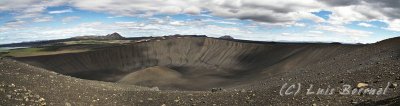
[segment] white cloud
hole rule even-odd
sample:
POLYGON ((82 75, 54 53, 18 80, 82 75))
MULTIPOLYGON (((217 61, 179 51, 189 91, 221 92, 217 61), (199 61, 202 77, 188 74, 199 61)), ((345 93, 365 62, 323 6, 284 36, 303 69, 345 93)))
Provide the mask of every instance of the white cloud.
POLYGON ((73 10, 71 9, 66 9, 64 10, 59 10, 51 11, 47 12, 50 14, 59 14, 73 12, 73 10))
POLYGON ((72 5, 81 9, 94 11, 105 12, 106 12, 117 15, 130 16, 137 16, 141 14, 148 14, 161 13, 174 14, 186 12, 194 14, 196 14, 196 12, 200 12, 198 6, 195 5, 197 1, 190 0, 186 1, 176 0, 160 0, 152 1, 142 0, 128 1, 106 0, 101 0, 94 2, 90 1, 72 0, 72 5))
POLYGON ((362 9, 359 9, 364 7, 370 9, 369 7, 361 6, 346 6, 342 7, 331 7, 332 15, 330 16, 329 23, 337 25, 340 25, 349 23, 353 21, 367 20, 371 20, 368 17, 359 11, 357 11, 362 9))
POLYGON ((36 2, 33 0, 5 0, 1 2, 0 3, 0 11, 8 11, 17 9, 29 7, 31 3, 32 4, 36 2))
POLYGON ((293 34, 289 33, 281 33, 281 35, 285 36, 289 36, 293 34))
POLYGON ((372 24, 364 23, 361 23, 357 24, 357 25, 365 27, 373 27, 373 25, 372 24))
POLYGON ((294 26, 303 27, 305 27, 307 25, 303 23, 295 23, 294 26))
POLYGON ((227 21, 217 21, 217 23, 226 24, 235 25, 239 23, 227 21))
POLYGON ((4 26, 9 27, 18 27, 26 23, 26 21, 18 20, 12 20, 14 21, 10 21, 6 22, 4 26))
MULTIPOLYGON (((35 0, 7 0, 0 2, 0 11, 13 11, 18 12, 17 18, 31 18, 40 17, 47 7, 58 6, 64 4, 81 9, 86 10, 108 13, 121 16, 150 16, 156 14, 178 14, 182 13, 193 14, 199 14, 203 11, 208 11, 212 15, 227 18, 245 19, 275 24, 287 25, 288 24, 296 24, 296 21, 303 19, 309 19, 318 22, 323 22, 325 20, 310 13, 322 10, 327 10, 333 12, 328 22, 332 24, 339 25, 346 24, 353 21, 385 20, 390 24, 394 19, 398 19, 400 17, 399 8, 400 3, 395 0, 373 1, 375 0, 357 0, 350 2, 346 0, 337 0, 333 1, 325 0, 286 0, 282 1, 272 0, 157 0, 153 1, 143 0, 126 1, 118 0, 99 0, 95 2, 82 0, 53 0, 49 1, 35 0)), ((65 10, 50 11, 47 13, 54 14, 59 13, 72 12, 72 9, 67 9, 65 10)))
POLYGON ((53 20, 53 17, 51 16, 44 16, 46 17, 41 17, 35 18, 34 17, 33 22, 48 22, 53 20))
POLYGON ((190 6, 192 7, 185 8, 183 11, 183 13, 186 13, 195 15, 200 14, 201 10, 200 8, 195 6, 190 6))
POLYGON ((253 32, 249 31, 235 27, 223 27, 215 25, 208 25, 205 27, 207 31, 208 30, 209 30, 208 34, 213 35, 243 35, 250 34, 253 32))
POLYGON ((103 0, 97 1, 94 3, 90 1, 83 1, 73 0, 72 5, 81 9, 95 11, 105 12, 117 15, 130 16, 139 16, 145 14, 150 14, 150 15, 162 13, 167 14, 177 14, 182 13, 195 14, 199 14, 203 10, 210 11, 212 15, 228 18, 248 19, 252 20, 265 22, 270 23, 292 23, 295 21, 302 19, 311 19, 319 22, 323 21, 323 19, 312 14, 310 12, 318 10, 317 8, 321 7, 324 5, 314 0, 303 1, 293 0, 280 1, 272 0, 265 0, 261 1, 255 0, 212 0, 208 1, 200 0, 167 0, 145 1, 147 0, 127 1, 103 0))
MULTIPOLYGON (((114 32, 118 32, 125 36, 157 36, 180 33, 181 34, 204 34, 209 36, 218 37, 222 35, 230 35, 239 38, 243 35, 248 35, 253 33, 250 31, 235 27, 225 27, 214 25, 197 26, 195 25, 188 25, 185 27, 176 27, 173 25, 168 23, 164 24, 150 23, 144 23, 138 22, 126 21, 124 22, 116 22, 109 24, 99 22, 83 23, 71 28, 51 29, 47 29, 43 31, 35 31, 40 35, 56 35, 60 38, 64 37, 69 37, 83 35, 102 35, 106 34, 111 33, 110 31, 114 32)), ((170 22, 175 22, 174 20, 170 22)))
POLYGON ((78 16, 68 16, 70 17, 66 17, 61 20, 63 23, 66 23, 76 20, 81 18, 78 16))
POLYGON ((269 23, 293 23, 298 20, 305 19, 312 19, 318 22, 323 21, 323 19, 312 14, 310 12, 317 11, 314 9, 324 6, 320 3, 316 2, 313 0, 302 1, 294 0, 277 1, 275 0, 265 0, 261 1, 257 0, 245 0, 241 1, 235 0, 237 1, 225 0, 218 1, 214 1, 215 4, 210 6, 210 10, 214 13, 211 14, 218 16, 226 17, 243 19, 247 19, 264 22, 269 23))
MULTIPOLYGON (((228 19, 235 19, 248 20, 257 24, 251 25, 247 28, 253 28, 259 26, 289 26, 312 27, 305 23, 298 23, 304 19, 313 20, 314 22, 321 23, 318 27, 309 31, 305 31, 304 37, 313 37, 324 34, 335 34, 339 36, 345 36, 357 38, 367 37, 373 34, 372 32, 352 29, 343 26, 356 21, 367 22, 379 20, 388 24, 387 30, 394 31, 400 31, 400 9, 398 0, 356 0, 352 1, 348 0, 280 0, 155 0, 151 1, 147 0, 135 0, 131 1, 115 0, 97 0, 96 2, 83 0, 5 0, 0 2, 0 12, 12 12, 15 20, 8 22, 0 27, 0 31, 5 31, 22 26, 31 20, 34 22, 44 22, 51 21, 52 17, 43 14, 45 13, 56 14, 71 12, 76 8, 84 10, 107 13, 116 16, 111 18, 126 16, 130 16, 145 17, 152 21, 148 23, 132 22, 120 22, 109 24, 99 23, 81 24, 78 29, 68 29, 60 30, 57 32, 67 31, 76 32, 80 35, 84 31, 94 32, 92 31, 106 32, 106 30, 121 30, 125 32, 133 32, 126 29, 133 30, 154 34, 167 33, 175 33, 181 31, 186 33, 225 34, 244 34, 255 33, 244 28, 229 27, 230 25, 242 24, 228 19), (223 20, 214 20, 213 23, 229 24, 228 27, 217 26, 209 26, 205 20, 173 20, 166 18, 158 18, 150 17, 157 14, 188 14, 201 16, 202 18, 215 16, 223 18, 223 20), (333 12, 327 21, 310 13, 319 11, 325 10, 333 12), (48 7, 60 6, 65 5, 71 6, 71 9, 51 11, 47 11, 48 7), (191 30, 183 30, 176 26, 184 26, 188 28, 194 28, 191 30), (150 30, 162 30, 158 32, 147 32, 150 30)), ((60 20, 64 23, 70 22, 81 18, 76 16, 70 16, 60 20)), ((366 27, 373 27, 373 24, 363 23, 357 24, 366 27)), ((287 33, 286 35, 299 35, 295 33, 287 33)))
POLYGON ((319 31, 311 30, 313 31, 308 31, 309 33, 318 34, 323 34, 325 32, 319 31))
POLYGON ((182 21, 172 21, 168 23, 171 25, 176 26, 183 26, 187 24, 182 21))
MULTIPOLYGON (((355 0, 358 2, 320 0, 304 0, 300 1, 296 0, 287 0, 283 1, 271 0, 194 0, 158 0, 154 1, 142 0, 129 1, 115 0, 99 0, 95 2, 90 1, 74 0, 69 1, 63 0, 42 1, 40 0, 5 0, 4 2, 0 2, 0 11, 13 11, 18 12, 17 19, 41 17, 41 13, 45 11, 47 7, 56 6, 68 3, 71 7, 75 7, 80 9, 100 12, 104 12, 120 16, 141 16, 148 17, 157 14, 178 14, 182 13, 193 14, 199 14, 203 11, 209 11, 212 15, 227 18, 245 19, 279 25, 286 25, 293 24, 298 27, 297 21, 304 19, 309 19, 318 22, 325 22, 325 20, 310 13, 322 10, 332 11, 333 13, 328 21, 330 24, 341 25, 354 21, 386 20, 390 25, 394 19, 398 19, 400 16, 398 7, 399 3, 393 0, 378 1, 368 0, 355 0)), ((48 11, 49 14, 72 12, 72 9, 65 9, 67 10, 48 11)))
POLYGON ((217 23, 224 24, 235 25, 239 24, 237 22, 229 21, 220 20, 210 19, 203 19, 200 21, 207 22, 217 23))
POLYGON ((387 28, 385 28, 385 29, 393 31, 399 31, 400 33, 400 19, 396 19, 389 22, 385 22, 388 23, 389 23, 387 28))
POLYGON ((119 18, 124 16, 109 16, 106 18, 119 18))
POLYGON ((115 27, 112 29, 117 29, 115 28, 122 29, 126 29, 141 30, 159 30, 161 29, 157 26, 159 25, 153 24, 149 24, 134 22, 116 22, 110 25, 107 26, 111 27, 115 27))
POLYGON ((336 34, 337 35, 343 36, 358 37, 367 37, 373 34, 373 32, 364 31, 360 30, 358 30, 347 28, 343 26, 319 26, 315 28, 318 30, 328 31, 336 34))
POLYGON ((289 33, 281 33, 277 35, 273 35, 274 39, 274 41, 293 42, 333 42, 352 43, 368 43, 375 42, 370 40, 369 41, 369 37, 359 36, 346 36, 338 34, 332 33, 324 33, 324 34, 305 32, 291 32, 289 33))
POLYGON ((58 6, 66 3, 66 1, 62 0, 50 0, 52 1, 45 0, 47 1, 41 0, 5 0, 0 2, 0 12, 5 11, 9 11, 14 12, 16 16, 14 17, 17 19, 34 18, 42 16, 42 14, 46 9, 47 7, 58 6))

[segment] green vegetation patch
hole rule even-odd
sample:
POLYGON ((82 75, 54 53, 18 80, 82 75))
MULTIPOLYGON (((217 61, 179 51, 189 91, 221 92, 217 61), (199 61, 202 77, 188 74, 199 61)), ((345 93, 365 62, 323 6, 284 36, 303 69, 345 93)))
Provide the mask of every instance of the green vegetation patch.
POLYGON ((2 57, 6 56, 17 57, 24 57, 33 56, 46 55, 50 55, 68 53, 72 53, 83 52, 91 50, 98 49, 106 47, 110 47, 110 46, 123 44, 130 43, 130 40, 76 40, 78 41, 74 41, 60 42, 59 43, 45 46, 32 47, 28 48, 0 48, 0 56, 2 57))
POLYGON ((21 57, 33 56, 46 55, 58 54, 65 53, 69 53, 80 52, 87 51, 86 49, 76 50, 49 50, 49 48, 39 48, 31 47, 33 48, 28 48, 14 49, 6 51, 1 54, 0 55, 3 56, 21 57))

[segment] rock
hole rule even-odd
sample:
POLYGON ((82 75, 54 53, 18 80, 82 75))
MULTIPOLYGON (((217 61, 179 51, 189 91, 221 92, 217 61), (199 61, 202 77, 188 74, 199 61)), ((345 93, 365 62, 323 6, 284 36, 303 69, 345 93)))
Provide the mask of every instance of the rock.
POLYGON ((65 106, 73 106, 68 102, 67 103, 66 101, 65 106))
POLYGON ((15 87, 15 85, 13 83, 8 86, 9 87, 15 87))
POLYGON ((246 103, 250 103, 255 101, 254 100, 246 100, 246 103))
POLYGON ((389 88, 395 88, 399 85, 396 83, 391 83, 389 86, 389 88))
POLYGON ((212 87, 211 92, 215 92, 222 91, 224 90, 221 88, 213 88, 212 87))
POLYGON ((353 100, 349 101, 352 103, 350 104, 356 104, 359 103, 353 100))
POLYGON ((160 91, 158 87, 154 87, 150 88, 150 90, 155 91, 160 91))
POLYGON ((45 99, 43 98, 41 98, 37 101, 39 102, 41 106, 45 106, 46 104, 45 99))
POLYGON ((357 88, 367 88, 368 86, 368 84, 366 83, 358 83, 357 86, 357 88))
POLYGON ((152 101, 154 99, 152 98, 147 98, 147 100, 152 101))
POLYGON ((217 92, 217 89, 216 88, 212 88, 211 91, 212 92, 217 92))
POLYGON ((46 100, 43 98, 41 98, 37 101, 42 102, 46 100))

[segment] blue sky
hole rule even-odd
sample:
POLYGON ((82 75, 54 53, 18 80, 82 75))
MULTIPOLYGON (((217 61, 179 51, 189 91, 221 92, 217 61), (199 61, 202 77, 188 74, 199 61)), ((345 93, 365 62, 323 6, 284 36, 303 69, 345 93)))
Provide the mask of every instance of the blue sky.
POLYGON ((289 0, 285 1, 271 0, 256 1, 252 0, 191 0, 187 1, 179 0, 157 0, 154 2, 143 0, 124 1, 114 0, 100 0, 96 1, 82 0, 50 0, 46 1, 40 0, 2 0, 0 3, 0 44, 12 43, 30 41, 68 38, 73 36, 92 35, 103 35, 115 32, 127 37, 152 36, 158 36, 176 34, 200 34, 215 37, 226 35, 230 35, 236 38, 240 39, 264 41, 299 41, 322 42, 365 43, 373 43, 385 39, 399 36, 400 28, 400 23, 399 14, 395 13, 399 8, 392 5, 385 5, 385 3, 392 0, 382 1, 359 0, 360 4, 356 2, 348 3, 344 0, 339 0, 334 2, 323 0, 309 0, 303 1, 289 0))

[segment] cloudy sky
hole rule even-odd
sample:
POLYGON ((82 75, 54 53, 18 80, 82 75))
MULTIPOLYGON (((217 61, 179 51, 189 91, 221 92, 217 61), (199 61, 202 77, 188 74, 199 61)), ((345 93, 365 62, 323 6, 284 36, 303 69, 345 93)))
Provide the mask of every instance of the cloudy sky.
POLYGON ((360 43, 371 43, 400 35, 400 0, 0 0, 0 44, 28 41, 66 38, 74 36, 89 35, 104 35, 110 33, 117 32, 124 36, 132 37, 143 36, 158 36, 174 34, 203 34, 214 37, 225 35, 230 35, 235 38, 251 40, 268 41, 308 41, 331 42, 360 43))

